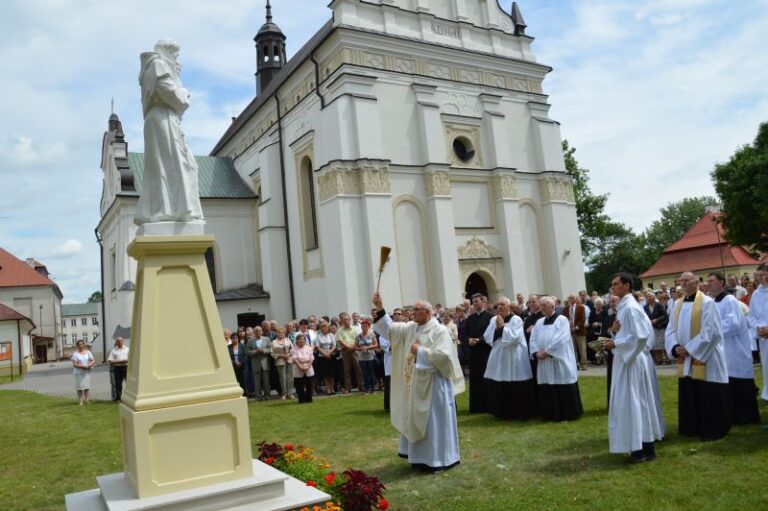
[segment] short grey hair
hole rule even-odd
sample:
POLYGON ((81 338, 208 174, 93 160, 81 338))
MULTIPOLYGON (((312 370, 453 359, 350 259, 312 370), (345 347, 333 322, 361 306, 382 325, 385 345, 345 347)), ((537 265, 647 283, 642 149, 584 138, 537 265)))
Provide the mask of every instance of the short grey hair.
POLYGON ((547 303, 554 307, 556 305, 556 301, 554 297, 550 296, 544 296, 539 298, 540 303, 547 303))

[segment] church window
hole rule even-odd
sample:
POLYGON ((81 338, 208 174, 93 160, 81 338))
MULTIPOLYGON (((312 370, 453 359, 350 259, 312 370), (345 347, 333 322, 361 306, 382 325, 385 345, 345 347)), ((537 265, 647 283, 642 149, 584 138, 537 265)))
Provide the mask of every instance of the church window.
POLYGON ((300 187, 301 197, 301 207, 304 242, 305 250, 312 250, 318 248, 318 240, 316 210, 312 161, 308 158, 304 158, 301 163, 300 168, 300 175, 301 183, 300 187))
POLYGON ((280 54, 278 46, 274 46, 273 48, 273 52, 275 59, 276 62, 280 62, 280 54))
POLYGON ((461 136, 454 138, 453 145, 453 150, 456 156, 463 162, 467 162, 471 161, 475 154, 475 151, 472 142, 468 138, 461 136))

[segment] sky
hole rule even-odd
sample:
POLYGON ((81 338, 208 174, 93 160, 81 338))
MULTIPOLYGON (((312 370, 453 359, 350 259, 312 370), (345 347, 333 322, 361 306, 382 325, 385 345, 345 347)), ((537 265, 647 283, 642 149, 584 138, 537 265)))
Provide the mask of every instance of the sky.
MULTIPOLYGON (((94 236, 102 188, 101 145, 114 97, 114 110, 121 117, 130 151, 142 151, 142 123, 138 77, 140 52, 151 50, 157 39, 174 38, 181 44, 182 79, 194 97, 182 125, 194 153, 207 155, 227 126, 255 95, 255 51, 252 39, 264 20, 264 0, 111 0, 4 0, 0 33, 0 246, 21 258, 33 257, 45 263, 64 294, 64 303, 83 302, 100 287, 99 247, 94 236)), ((554 68, 543 84, 552 106, 550 116, 561 123, 562 134, 575 148, 580 165, 590 170, 590 186, 595 193, 608 193, 607 214, 639 231, 658 218, 660 207, 688 196, 715 195, 709 175, 716 162, 726 161, 737 148, 753 140, 760 123, 768 119, 768 0, 519 0, 537 60, 554 68)), ((326 0, 272 0, 274 18, 286 34, 289 58, 331 17, 326 0)))

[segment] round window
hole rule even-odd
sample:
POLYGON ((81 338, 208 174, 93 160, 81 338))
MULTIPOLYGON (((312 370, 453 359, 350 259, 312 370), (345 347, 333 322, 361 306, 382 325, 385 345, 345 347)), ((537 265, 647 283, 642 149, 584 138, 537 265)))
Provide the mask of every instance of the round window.
POLYGON ((475 151, 471 141, 465 137, 461 136, 454 139, 453 144, 453 150, 456 156, 463 162, 469 162, 475 156, 475 151))

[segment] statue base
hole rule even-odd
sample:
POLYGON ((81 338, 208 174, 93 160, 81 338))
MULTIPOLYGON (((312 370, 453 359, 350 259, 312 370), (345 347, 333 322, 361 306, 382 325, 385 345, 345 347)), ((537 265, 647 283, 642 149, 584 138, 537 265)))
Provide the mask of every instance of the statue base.
POLYGON ((136 236, 157 236, 180 235, 204 235, 205 220, 193 220, 193 221, 181 222, 170 221, 150 222, 140 225, 137 230, 136 236))
POLYGON ((100 488, 66 496, 66 509, 73 511, 136 511, 140 510, 175 511, 201 511, 252 510, 267 511, 290 510, 330 501, 330 496, 257 460, 253 460, 253 476, 235 481, 141 499, 137 497, 124 473, 113 474, 96 478, 100 488))

